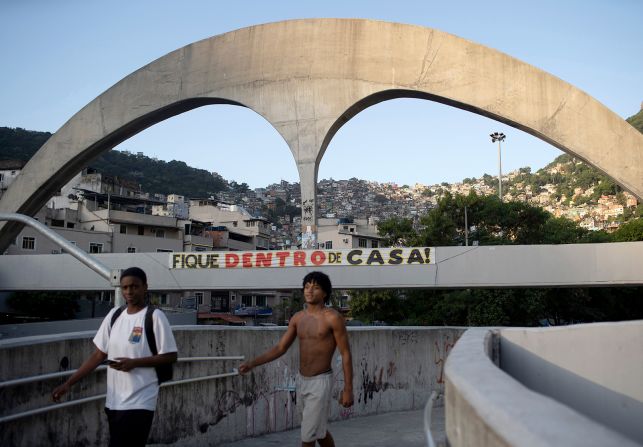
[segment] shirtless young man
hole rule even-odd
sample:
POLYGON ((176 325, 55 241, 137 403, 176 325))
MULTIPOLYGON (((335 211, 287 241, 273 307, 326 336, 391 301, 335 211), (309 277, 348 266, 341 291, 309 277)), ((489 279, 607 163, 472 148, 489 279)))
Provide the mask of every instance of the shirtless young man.
POLYGON ((353 377, 352 360, 344 318, 336 310, 325 307, 325 301, 329 299, 332 288, 330 280, 327 275, 321 272, 311 272, 304 277, 303 290, 305 301, 307 305, 305 309, 296 313, 291 319, 287 330, 276 345, 264 353, 240 366, 239 371, 243 374, 247 373, 255 367, 277 359, 287 351, 297 337, 299 339, 300 359, 298 387, 298 395, 303 405, 303 412, 301 428, 302 446, 314 447, 317 441, 321 447, 335 447, 334 441, 327 427, 331 401, 332 377, 331 361, 336 347, 342 356, 344 387, 339 400, 340 404, 345 407, 351 407, 354 401, 352 385, 353 377))

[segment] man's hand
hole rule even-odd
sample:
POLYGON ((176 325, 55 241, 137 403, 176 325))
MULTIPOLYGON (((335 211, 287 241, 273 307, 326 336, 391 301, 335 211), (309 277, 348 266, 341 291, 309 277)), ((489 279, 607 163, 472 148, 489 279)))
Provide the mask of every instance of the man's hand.
POLYGON ((347 408, 352 406, 354 402, 354 399, 352 390, 348 390, 344 388, 340 396, 339 402, 342 406, 347 408))
POLYGON ((70 386, 66 381, 65 383, 55 388, 52 392, 52 400, 55 402, 59 402, 61 397, 68 392, 69 392, 70 386))
POLYGON ((240 374, 245 374, 249 372, 253 369, 253 367, 249 362, 247 363, 243 363, 239 366, 238 370, 240 374))
POLYGON ((117 362, 110 362, 109 365, 112 368, 120 371, 127 372, 137 367, 136 359, 133 359, 120 357, 115 359, 117 362))

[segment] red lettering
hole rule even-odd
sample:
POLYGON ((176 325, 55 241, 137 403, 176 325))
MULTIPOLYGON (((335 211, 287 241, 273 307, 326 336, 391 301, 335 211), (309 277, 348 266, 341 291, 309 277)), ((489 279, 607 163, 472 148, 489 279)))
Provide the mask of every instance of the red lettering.
POLYGON ((288 252, 278 252, 277 251, 276 256, 279 260, 279 266, 284 268, 286 260, 290 255, 290 253, 288 252))
POLYGON ((270 267, 271 265, 272 257, 272 253, 263 253, 259 252, 256 256, 256 267, 270 267))
POLYGON ((294 266, 305 266, 306 264, 305 257, 306 259, 306 253, 303 251, 295 251, 293 257, 294 255, 294 266))
POLYGON ((250 268, 253 266, 252 263, 252 258, 253 254, 251 253, 245 253, 242 255, 242 259, 243 267, 246 268, 250 268))
POLYGON ((238 255, 230 253, 225 254, 225 264, 226 268, 231 268, 236 267, 239 263, 239 259, 238 255))
POLYGON ((323 264, 326 260, 326 256, 324 252, 320 251, 316 251, 311 254, 311 261, 314 265, 318 266, 323 264))

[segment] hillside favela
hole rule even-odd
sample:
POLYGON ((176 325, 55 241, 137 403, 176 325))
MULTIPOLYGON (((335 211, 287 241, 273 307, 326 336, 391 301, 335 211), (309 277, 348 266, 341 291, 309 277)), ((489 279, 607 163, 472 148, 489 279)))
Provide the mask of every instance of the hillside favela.
MULTIPOLYGON (((252 190, 246 184, 224 179, 215 172, 209 173, 176 160, 169 162, 148 158, 142 153, 133 154, 126 150, 109 152, 80 173, 53 198, 41 212, 45 222, 55 228, 86 230, 105 233, 89 250, 95 252, 115 252, 114 233, 128 231, 115 220, 106 218, 107 209, 148 215, 149 227, 165 228, 170 217, 176 219, 174 227, 150 233, 151 241, 174 239, 166 249, 180 251, 183 236, 202 237, 195 249, 218 249, 233 248, 236 240, 236 249, 287 249, 301 246, 301 201, 299 184, 283 181, 252 190), (186 186, 185 178, 194 180, 186 186), (89 216, 81 211, 91 209, 89 216)), ((353 178, 340 180, 326 179, 318 181, 318 202, 321 234, 341 233, 343 224, 351 224, 350 236, 359 238, 358 246, 371 247, 387 237, 380 224, 394 219, 409 219, 415 229, 423 228, 422 219, 440 203, 459 197, 464 204, 468 198, 498 196, 498 176, 484 173, 477 178, 466 178, 457 183, 400 185, 395 183, 380 183, 353 178)), ((638 218, 643 213, 637 199, 597 170, 568 155, 562 155, 535 173, 528 166, 502 176, 503 202, 518 202, 547 211, 553 217, 566 219, 581 229, 604 235, 605 240, 622 225, 638 218)), ((20 129, 0 128, 0 197, 30 157, 51 134, 20 129)), ((7 253, 51 253, 46 246, 12 246, 7 253)), ((328 241, 320 236, 319 245, 326 248, 340 248, 329 234, 328 241)), ((628 120, 643 130, 643 111, 628 120)), ((476 215, 469 215, 475 232, 476 215)), ((137 247, 129 246, 129 252, 136 251, 137 247)))
MULTIPOLYGON (((17 121, 0 128, 0 446, 207 446, 230 447, 286 446, 413 447, 633 447, 643 445, 643 105, 626 119, 575 85, 499 50, 433 28, 377 20, 328 18, 271 21, 204 37, 177 49, 153 48, 154 57, 109 87, 96 80, 100 93, 72 115, 54 118, 64 124, 56 131, 16 127, 17 121), (321 161, 340 128, 372 105, 399 99, 433 101, 490 119, 500 126, 489 136, 498 154, 498 172, 481 172, 453 183, 431 177, 410 185, 391 181, 379 182, 357 178, 318 178, 321 161), (162 153, 133 137, 163 122, 181 125, 178 116, 206 106, 230 106, 255 113, 288 148, 297 170, 298 182, 284 181, 280 166, 265 166, 243 151, 228 148, 219 155, 170 143, 170 161, 146 155, 162 153), (547 163, 502 171, 501 149, 522 131, 561 151, 547 163), (221 175, 228 161, 270 172, 270 184, 259 186, 221 175), (192 149, 197 152, 209 169, 179 160, 192 149)), ((404 156, 405 141, 427 139, 394 133, 396 163, 427 168, 417 156, 404 156)), ((198 146, 187 126, 176 134, 179 145, 198 146)), ((255 145, 266 154, 273 149, 261 136, 255 145)), ((214 144, 219 148, 227 144, 217 129, 214 144)), ((173 48, 182 40, 164 30, 173 48)), ((458 122, 458 131, 479 134, 458 122)), ((445 166, 441 152, 433 165, 445 166)))

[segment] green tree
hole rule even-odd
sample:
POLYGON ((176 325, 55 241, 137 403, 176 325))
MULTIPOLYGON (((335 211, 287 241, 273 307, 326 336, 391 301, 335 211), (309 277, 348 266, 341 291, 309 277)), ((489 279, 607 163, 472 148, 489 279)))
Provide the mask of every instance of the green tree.
POLYGON ((612 238, 614 242, 641 241, 643 241, 643 218, 637 218, 620 226, 617 230, 613 233, 612 238))
POLYGON ((353 290, 351 293, 351 302, 350 300, 351 314, 353 317, 365 322, 382 321, 389 323, 400 321, 404 317, 403 308, 399 292, 395 290, 383 289, 375 290, 353 290))
POLYGON ((393 217, 378 223, 378 234, 386 239, 383 240, 385 246, 408 246, 412 245, 411 242, 415 240, 416 233, 413 227, 413 223, 411 219, 398 217, 393 217))
POLYGON ((566 244, 577 243, 583 239, 587 235, 588 231, 578 225, 570 220, 562 217, 558 218, 552 217, 545 222, 543 227, 541 243, 548 244, 566 244))

